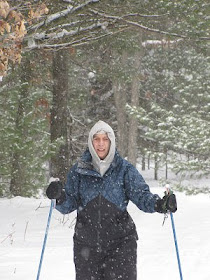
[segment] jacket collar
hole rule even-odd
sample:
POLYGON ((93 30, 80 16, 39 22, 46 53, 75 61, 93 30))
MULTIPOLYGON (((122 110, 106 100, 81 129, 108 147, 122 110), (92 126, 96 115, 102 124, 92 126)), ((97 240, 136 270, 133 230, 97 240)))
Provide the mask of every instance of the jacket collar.
MULTIPOLYGON (((92 163, 92 157, 90 153, 88 147, 78 162, 77 166, 77 170, 75 170, 79 173, 89 175, 93 175, 98 177, 102 177, 94 168, 93 164, 92 163)), ((116 149, 114 158, 107 172, 111 169, 115 168, 119 163, 122 159, 117 150, 116 149)))

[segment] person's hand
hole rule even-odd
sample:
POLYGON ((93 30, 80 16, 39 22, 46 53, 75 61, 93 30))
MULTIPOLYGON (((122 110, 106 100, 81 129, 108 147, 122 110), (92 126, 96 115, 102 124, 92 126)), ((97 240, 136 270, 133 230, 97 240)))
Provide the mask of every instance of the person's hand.
POLYGON ((176 197, 174 193, 170 190, 168 191, 170 192, 165 192, 165 194, 163 198, 158 200, 157 201, 155 205, 155 211, 160 213, 164 213, 171 212, 173 213, 177 211, 177 206, 176 197))
POLYGON ((63 186, 60 180, 54 180, 56 181, 51 181, 51 182, 48 187, 46 191, 46 194, 49 199, 56 199, 56 203, 57 205, 62 204, 65 200, 66 199, 65 192, 63 189, 63 186))

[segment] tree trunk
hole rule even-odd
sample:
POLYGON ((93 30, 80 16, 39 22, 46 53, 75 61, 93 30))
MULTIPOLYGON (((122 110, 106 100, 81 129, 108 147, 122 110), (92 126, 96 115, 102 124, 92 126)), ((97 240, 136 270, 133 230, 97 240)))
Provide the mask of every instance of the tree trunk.
POLYGON ((53 64, 52 68, 53 78, 54 83, 53 86, 53 96, 51 112, 51 124, 50 128, 51 138, 51 143, 56 143, 56 141, 60 141, 58 147, 56 154, 51 157, 50 168, 50 176, 57 177, 64 183, 66 180, 66 176, 70 166, 70 141, 69 137, 70 133, 69 117, 67 104, 68 88, 68 61, 67 52, 64 50, 60 50, 53 53, 53 64))
MULTIPOLYGON (((127 86, 125 81, 123 77, 118 76, 117 75, 112 82, 114 95, 115 104, 116 108, 117 128, 117 147, 122 157, 126 157, 127 155, 128 134, 127 121, 126 105, 127 101, 127 86)), ((118 62, 122 68, 123 69, 125 69, 127 65, 128 59, 128 52, 124 51, 122 55, 120 55, 120 59, 118 59, 119 55, 119 54, 114 51, 113 52, 113 56, 118 62)))
MULTIPOLYGON (((135 166, 136 166, 137 156, 137 141, 138 125, 138 121, 136 117, 132 115, 130 116, 129 117, 129 124, 128 143, 128 160, 135 166)), ((140 84, 139 73, 140 60, 137 56, 135 65, 136 73, 133 78, 132 80, 131 91, 131 101, 130 105, 133 106, 138 107, 139 103, 139 82, 140 84)))
MULTIPOLYGON (((134 70, 132 79, 131 84, 131 98, 130 105, 138 108, 139 104, 139 99, 140 91, 139 93, 140 88, 141 74, 141 58, 143 54, 143 52, 141 51, 137 51, 134 56, 133 70, 134 70)), ((128 144, 128 160, 135 166, 136 166, 137 158, 138 155, 137 150, 137 146, 138 126, 138 121, 135 115, 130 115, 129 118, 129 123, 128 144)), ((138 42, 139 46, 143 45, 142 44, 142 35, 143 34, 139 33, 138 42)))
POLYGON ((116 109, 117 125, 117 147, 122 157, 125 157, 127 154, 127 127, 126 108, 126 93, 124 88, 122 88, 120 80, 117 80, 113 81, 113 88, 115 100, 116 109))
POLYGON ((165 153, 166 157, 165 164, 165 178, 167 181, 168 177, 168 155, 167 150, 165 153))
POLYGON ((24 116, 26 111, 26 107, 29 90, 29 83, 31 79, 31 69, 30 62, 29 58, 25 57, 22 62, 20 69, 20 82, 19 99, 17 112, 15 124, 15 128, 17 136, 16 141, 14 148, 11 165, 11 171, 10 190, 11 194, 15 196, 19 196, 24 195, 23 190, 25 179, 24 171, 25 167, 22 163, 22 159, 24 156, 22 151, 21 146, 26 136, 27 131, 25 131, 23 121, 24 116))
POLYGON ((155 166, 154 167, 154 179, 157 180, 158 180, 158 159, 157 155, 155 155, 154 162, 155 166))
POLYGON ((145 154, 142 154, 142 171, 145 171, 146 169, 146 163, 145 154))

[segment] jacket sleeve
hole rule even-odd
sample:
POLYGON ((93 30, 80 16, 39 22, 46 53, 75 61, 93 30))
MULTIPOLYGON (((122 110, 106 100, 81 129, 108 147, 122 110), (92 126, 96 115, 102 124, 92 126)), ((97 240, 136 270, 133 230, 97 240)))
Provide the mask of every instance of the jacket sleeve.
POLYGON ((65 193, 66 199, 62 204, 58 205, 56 205, 56 209, 63 214, 67 214, 77 209, 78 195, 79 177, 79 175, 76 171, 75 173, 76 166, 75 164, 70 170, 67 176, 67 182, 65 188, 65 193))
POLYGON ((125 188, 128 199, 132 201, 139 209, 145 212, 151 213, 156 212, 154 208, 155 208, 156 201, 161 198, 156 194, 152 194, 150 191, 149 187, 146 183, 141 175, 135 167, 130 164, 125 175, 125 188))

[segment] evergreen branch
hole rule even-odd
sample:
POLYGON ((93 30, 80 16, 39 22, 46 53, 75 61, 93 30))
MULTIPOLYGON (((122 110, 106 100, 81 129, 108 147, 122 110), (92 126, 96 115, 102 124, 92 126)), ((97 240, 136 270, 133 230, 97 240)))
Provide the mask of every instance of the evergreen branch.
POLYGON ((147 140, 149 142, 153 144, 158 144, 164 149, 162 150, 167 149, 168 151, 172 151, 177 153, 186 155, 186 154, 199 157, 208 157, 209 159, 209 155, 205 153, 205 154, 198 152, 194 149, 191 150, 184 148, 177 147, 175 142, 173 142, 170 144, 162 143, 157 140, 154 139, 145 135, 143 130, 142 129, 140 134, 139 132, 139 138, 143 140, 147 140))

